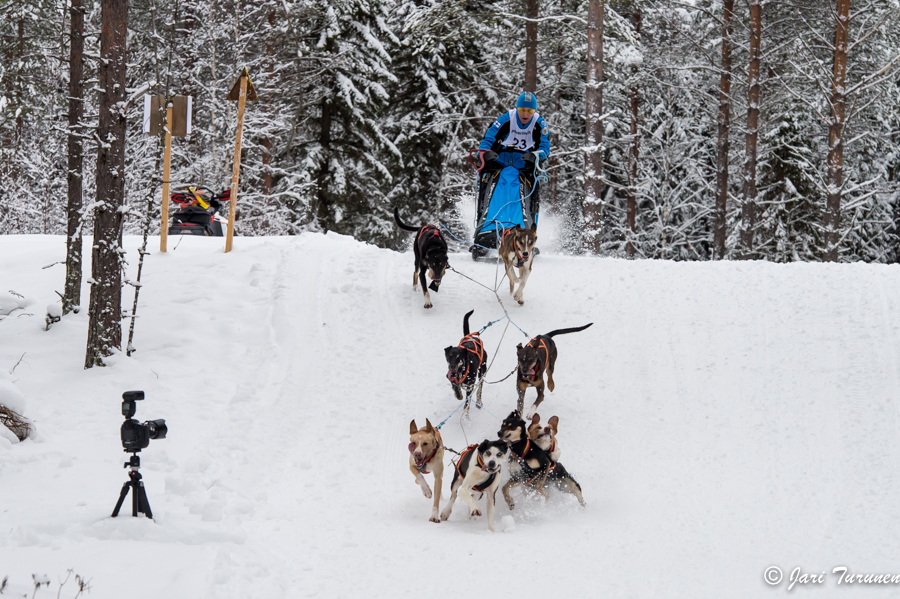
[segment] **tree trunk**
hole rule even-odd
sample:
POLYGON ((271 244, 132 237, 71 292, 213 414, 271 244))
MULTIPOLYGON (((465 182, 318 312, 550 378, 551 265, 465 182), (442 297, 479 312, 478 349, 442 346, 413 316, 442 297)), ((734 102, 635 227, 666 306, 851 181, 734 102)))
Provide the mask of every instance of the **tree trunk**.
POLYGON ((760 87, 759 82, 760 73, 761 17, 761 0, 750 0, 750 42, 748 96, 748 107, 745 160, 744 169, 744 199, 742 209, 742 228, 741 233, 742 259, 751 259, 755 253, 753 247, 756 222, 756 199, 757 195, 756 178, 760 87))
MULTIPOLYGON (((267 21, 269 28, 267 35, 266 48, 266 66, 267 82, 270 88, 274 88, 274 83, 273 78, 275 63, 274 49, 275 45, 275 19, 276 15, 275 10, 271 10, 267 16, 267 21)), ((270 167, 272 152, 274 145, 270 137, 266 135, 262 138, 261 143, 263 147, 262 158, 262 172, 263 194, 267 196, 271 194, 273 181, 271 167, 270 167)), ((264 217, 264 229, 268 230, 268 213, 264 217)), ((266 207, 268 210, 268 203, 266 207)))
MULTIPOLYGON (((628 258, 633 258, 635 253, 633 239, 636 232, 637 177, 637 171, 640 139, 638 131, 639 103, 639 95, 636 81, 631 88, 630 94, 631 106, 631 125, 630 129, 631 143, 629 154, 629 184, 627 192, 626 219, 630 238, 626 244, 626 253, 628 258)), ((639 7, 635 7, 632 15, 636 34, 639 40, 641 32, 641 13, 639 7)), ((631 69, 633 78, 637 78, 638 67, 634 64, 631 69)))
POLYGON ((714 234, 714 257, 723 260, 725 256, 727 204, 729 179, 729 158, 730 100, 732 65, 732 29, 734 0, 725 0, 724 4, 722 48, 722 59, 720 83, 718 123, 717 158, 717 189, 714 234))
POLYGON ((327 231, 332 222, 329 198, 327 189, 329 170, 331 133, 332 107, 330 99, 327 97, 322 99, 320 126, 320 137, 319 142, 322 148, 323 160, 317 176, 317 201, 316 217, 320 225, 327 231))
POLYGON ((123 219, 121 209, 124 204, 125 135, 126 131, 124 112, 120 108, 125 102, 126 62, 127 0, 102 0, 101 13, 99 84, 99 109, 97 175, 97 205, 94 212, 94 235, 92 257, 92 285, 91 289, 88 338, 84 368, 104 365, 103 359, 121 346, 121 234, 123 219))
POLYGON ((828 180, 828 191, 825 218, 825 240, 826 244, 824 261, 837 262, 841 220, 841 203, 843 179, 843 150, 842 133, 845 117, 845 83, 846 79, 850 0, 838 0, 832 87, 832 117, 829 129, 828 180))
MULTIPOLYGON (((17 83, 16 88, 17 92, 16 96, 17 104, 20 108, 24 105, 22 76, 24 53, 24 17, 19 19, 17 26, 17 50, 20 63, 17 67, 17 73, 16 77, 17 83)), ((16 150, 18 151, 22 138, 24 122, 21 113, 15 117, 16 127, 16 150)))
POLYGON ((589 0, 587 33, 588 45, 586 88, 586 140, 587 150, 585 158, 585 196, 583 209, 584 223, 584 241, 587 249, 596 253, 600 249, 602 185, 602 142, 603 124, 600 118, 602 114, 603 43, 604 0, 589 0))
POLYGON ((537 57, 538 35, 538 23, 535 21, 538 17, 540 0, 526 0, 526 17, 531 20, 526 21, 526 48, 525 75, 524 90, 535 94, 537 86, 537 57))
MULTIPOLYGON (((558 210, 559 161, 555 154, 551 154, 549 172, 549 204, 558 210)), ((562 59, 562 48, 557 48, 559 53, 556 67, 557 73, 557 82, 555 100, 555 114, 561 114, 561 101, 562 59)), ((560 148, 560 140, 559 127, 554 127, 551 136, 552 147, 560 148)))
MULTIPOLYGON (((24 17, 20 17, 17 22, 16 28, 17 32, 15 51, 11 49, 6 55, 8 67, 15 67, 15 76, 6 76, 8 97, 12 99, 17 111, 23 107, 22 78, 24 47, 24 17)), ((20 143, 22 135, 23 120, 20 112, 15 118, 15 125, 9 135, 8 139, 0 139, 0 149, 9 150, 10 160, 0 162, 0 168, 5 168, 8 181, 14 185, 18 181, 21 158, 19 157, 20 143)))
POLYGON ((270 167, 272 150, 274 146, 269 137, 267 136, 261 140, 261 144, 264 148, 262 154, 262 176, 263 188, 262 190, 265 195, 270 195, 272 190, 272 185, 273 181, 270 167))
POLYGON ((82 235, 83 179, 83 145, 80 125, 83 115, 83 54, 84 38, 83 33, 84 15, 83 0, 71 0, 69 80, 67 199, 67 245, 65 289, 62 304, 62 311, 64 315, 78 307, 82 301, 80 296, 82 277, 82 235))

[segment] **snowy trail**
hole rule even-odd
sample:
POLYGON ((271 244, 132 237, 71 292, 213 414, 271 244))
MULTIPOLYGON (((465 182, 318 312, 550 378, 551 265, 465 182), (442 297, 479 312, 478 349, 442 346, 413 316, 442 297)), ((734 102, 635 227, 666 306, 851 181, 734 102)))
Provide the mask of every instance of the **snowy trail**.
MULTIPOLYGON (((765 585, 761 573, 772 564, 817 573, 844 564, 856 572, 900 573, 900 514, 895 510, 900 462, 897 337, 900 332, 900 267, 746 263, 680 264, 541 255, 520 308, 499 288, 511 316, 529 335, 595 322, 583 333, 560 336, 555 390, 539 412, 559 415, 563 462, 585 489, 585 511, 569 496, 520 500, 514 513, 499 505, 495 535, 457 506, 449 522, 429 524, 429 506, 406 468, 409 420, 440 422, 458 405, 445 378, 444 347, 459 342, 463 313, 474 308, 473 330, 504 315, 492 293, 450 272, 428 312, 411 286, 413 258, 337 236, 305 235, 293 238, 241 239, 230 256, 203 239, 184 239, 176 251, 148 256, 133 358, 116 357, 112 368, 81 371, 87 315, 70 316, 47 332, 40 331, 43 312, 61 281, 60 268, 40 269, 58 258, 63 242, 56 237, 0 237, 0 292, 12 288, 29 299, 28 315, 0 321, 0 382, 10 381, 29 398, 26 413, 38 423, 37 440, 11 446, 0 438, 0 575, 26 587, 33 571, 57 576, 69 568, 93 578, 92 597, 203 596, 418 597, 421 584, 436 596, 500 592, 523 596, 754 597, 786 590, 765 585), (121 391, 145 388, 138 419, 166 417, 171 433, 142 452, 144 478, 156 520, 108 517, 125 476, 118 436, 121 391), (25 351, 23 364, 8 372, 25 351)), ((461 422, 458 411, 442 428, 445 444, 456 449, 493 436, 516 399, 513 379, 484 387, 485 408, 461 422)), ((503 378, 515 365, 514 345, 529 339, 510 326, 497 350, 505 322, 483 334, 493 365, 487 380, 503 378)), ((836 588, 833 578, 820 593, 856 597, 896 597, 898 586, 836 588)), ((496 267, 453 255, 453 267, 492 287, 496 267)), ((451 470, 446 468, 444 498, 448 498, 451 470)))

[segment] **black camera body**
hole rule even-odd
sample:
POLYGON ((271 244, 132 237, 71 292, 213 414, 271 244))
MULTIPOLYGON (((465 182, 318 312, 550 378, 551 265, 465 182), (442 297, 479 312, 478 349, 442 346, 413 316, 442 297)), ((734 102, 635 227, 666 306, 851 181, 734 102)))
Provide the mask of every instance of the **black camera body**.
POLYGON ((135 453, 149 446, 150 440, 157 439, 162 439, 166 438, 167 428, 164 418, 141 423, 132 417, 136 414, 136 401, 144 399, 144 391, 128 391, 123 393, 122 414, 126 419, 121 428, 121 441, 125 452, 135 453))

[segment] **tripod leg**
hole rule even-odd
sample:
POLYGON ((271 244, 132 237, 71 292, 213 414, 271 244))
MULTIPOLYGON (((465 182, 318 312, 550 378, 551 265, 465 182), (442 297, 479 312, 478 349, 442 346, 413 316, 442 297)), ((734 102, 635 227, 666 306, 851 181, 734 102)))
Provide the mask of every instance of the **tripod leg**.
POLYGON ((119 497, 111 517, 117 517, 118 514, 126 496, 129 490, 130 485, 130 481, 124 483, 119 497))
POLYGON ((153 517, 149 503, 143 483, 139 481, 138 485, 139 493, 139 501, 140 511, 145 514, 148 518, 153 519, 153 517))

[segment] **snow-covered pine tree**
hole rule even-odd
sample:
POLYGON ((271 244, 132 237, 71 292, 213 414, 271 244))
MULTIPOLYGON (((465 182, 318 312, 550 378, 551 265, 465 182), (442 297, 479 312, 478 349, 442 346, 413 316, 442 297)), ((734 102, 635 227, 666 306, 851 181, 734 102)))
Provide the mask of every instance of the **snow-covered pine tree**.
MULTIPOLYGON (((410 222, 455 221, 457 233, 461 235, 463 229, 454 208, 459 201, 474 203, 474 171, 466 162, 467 150, 476 147, 488 126, 508 102, 514 88, 515 75, 506 71, 507 62, 497 59, 503 52, 486 47, 482 40, 494 38, 502 24, 498 23, 499 3, 478 1, 446 2, 430 0, 425 2, 402 1, 393 13, 391 23, 399 36, 392 67, 396 79, 389 84, 390 106, 386 113, 385 128, 398 152, 388 161, 394 180, 387 198, 391 206, 399 206, 410 222)), ((405 241, 408 236, 400 235, 398 239, 405 241)))
POLYGON ((587 4, 582 0, 559 0, 559 2, 544 2, 541 6, 541 17, 539 59, 541 82, 538 94, 542 106, 541 113, 550 127, 551 143, 551 155, 547 173, 549 180, 542 190, 542 218, 555 217, 558 221, 559 248, 566 252, 579 253, 584 249, 581 233, 584 222, 584 200, 585 92, 585 78, 587 55, 587 37, 584 17, 587 13, 587 4))
POLYGON ((301 66, 295 92, 303 99, 294 107, 298 112, 290 152, 301 180, 306 183, 303 200, 310 208, 304 219, 294 225, 297 230, 333 230, 371 240, 383 240, 389 236, 390 219, 385 189, 392 179, 385 160, 399 152, 384 132, 383 113, 390 97, 385 86, 395 79, 391 71, 391 56, 388 50, 397 41, 388 28, 384 3, 373 0, 339 0, 309 6, 296 50, 301 66))
POLYGON ((66 66, 64 35, 65 14, 58 4, 45 0, 28 0, 4 5, 0 38, 0 111, 0 233, 60 233, 66 212, 57 208, 64 204, 65 190, 65 78, 63 72, 66 66))

